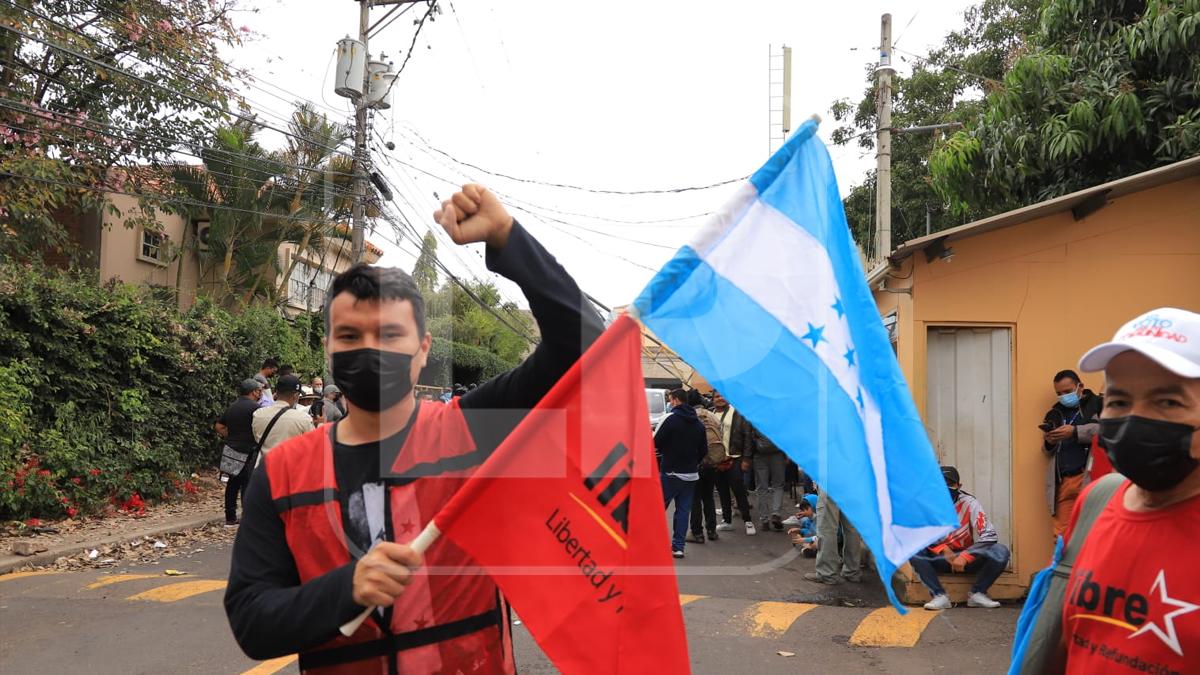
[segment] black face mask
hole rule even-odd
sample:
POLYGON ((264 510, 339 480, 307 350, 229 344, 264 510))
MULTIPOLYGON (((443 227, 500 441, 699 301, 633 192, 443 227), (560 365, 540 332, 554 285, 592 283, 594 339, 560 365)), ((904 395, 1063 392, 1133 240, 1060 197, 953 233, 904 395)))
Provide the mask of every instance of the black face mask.
POLYGON ((404 353, 365 348, 331 353, 332 375, 345 398, 356 406, 370 412, 378 412, 389 409, 402 401, 412 391, 411 366, 413 355, 404 353))
POLYGON ((1140 487, 1152 492, 1166 490, 1178 485, 1199 465, 1200 461, 1190 456, 1190 447, 1194 430, 1191 425, 1146 418, 1132 415, 1118 418, 1100 419, 1100 442, 1115 469, 1140 487))

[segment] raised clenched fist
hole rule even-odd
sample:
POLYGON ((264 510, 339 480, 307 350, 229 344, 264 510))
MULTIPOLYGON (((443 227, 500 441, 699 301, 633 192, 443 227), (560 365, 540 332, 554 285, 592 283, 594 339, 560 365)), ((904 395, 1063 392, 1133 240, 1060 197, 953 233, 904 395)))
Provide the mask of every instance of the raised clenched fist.
POLYGON ((434 218, 440 224, 455 243, 460 245, 478 242, 486 242, 489 247, 502 248, 506 245, 514 220, 492 193, 482 186, 475 184, 467 184, 449 199, 442 202, 441 208, 434 212, 434 218))

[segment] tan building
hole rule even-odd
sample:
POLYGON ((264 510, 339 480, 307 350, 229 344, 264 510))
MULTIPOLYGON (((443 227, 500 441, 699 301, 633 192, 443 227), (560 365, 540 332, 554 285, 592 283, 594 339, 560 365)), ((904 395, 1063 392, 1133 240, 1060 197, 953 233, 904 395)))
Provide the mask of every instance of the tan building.
MULTIPOLYGON (((137 206, 136 197, 111 193, 108 197, 120 213, 89 214, 63 219, 76 242, 88 253, 101 281, 119 279, 128 283, 158 286, 177 291, 181 310, 191 306, 201 289, 200 263, 194 248, 203 237, 206 220, 190 221, 186 216, 162 212, 155 214, 161 231, 155 231, 138 226, 127 227, 125 214, 133 213, 137 206)), ((282 272, 275 281, 277 288, 290 269, 290 276, 280 299, 282 310, 289 318, 306 311, 319 311, 323 305, 325 292, 333 277, 351 267, 351 242, 347 239, 332 239, 325 254, 297 253, 297 244, 285 243, 279 247, 279 268, 282 272)), ((365 261, 373 265, 383 254, 382 249, 366 241, 365 261)))
MULTIPOLYGON (((684 361, 664 343, 659 340, 645 325, 639 322, 642 334, 642 369, 645 386, 649 388, 672 389, 681 386, 691 389, 698 389, 705 393, 710 390, 711 386, 702 375, 684 361)), ((610 313, 610 321, 627 312, 628 306, 613 307, 610 313)))
MULTIPOLYGON (((1200 310, 1200 157, 1195 158, 907 242, 867 276, 881 314, 893 337, 899 361, 942 463, 958 466, 966 490, 979 498, 1013 553, 1011 570, 994 585, 993 598, 1020 597, 1033 575, 1051 560, 1053 537, 1045 492, 1047 462, 1038 425, 1055 400, 1051 380, 1056 371, 1076 368, 1081 353, 1106 339, 1126 320, 1160 305, 1200 310)), ((1104 388, 1103 374, 1080 373, 1086 386, 1098 392, 1104 388)), ((929 597, 917 581, 907 586, 910 601, 929 597)), ((946 588, 964 594, 968 583, 955 583, 946 588)))

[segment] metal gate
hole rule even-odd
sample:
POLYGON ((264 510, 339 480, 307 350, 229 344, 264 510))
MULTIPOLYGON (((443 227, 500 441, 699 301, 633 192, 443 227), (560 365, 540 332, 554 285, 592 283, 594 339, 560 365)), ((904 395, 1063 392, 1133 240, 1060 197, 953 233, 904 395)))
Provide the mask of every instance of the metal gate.
POLYGON ((1001 542, 1011 547, 1011 498, 1012 456, 1011 411, 1012 344, 1010 328, 976 327, 932 327, 928 330, 926 376, 926 421, 941 463, 957 466, 962 478, 963 489, 977 497, 996 526, 1001 542))

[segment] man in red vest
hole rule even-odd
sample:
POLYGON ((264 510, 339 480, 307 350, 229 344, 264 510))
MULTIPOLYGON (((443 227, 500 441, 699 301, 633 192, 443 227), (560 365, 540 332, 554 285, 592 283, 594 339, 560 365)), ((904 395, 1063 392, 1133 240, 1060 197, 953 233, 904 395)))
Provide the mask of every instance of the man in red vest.
POLYGON ((457 245, 486 242, 488 268, 514 281, 526 295, 542 339, 525 363, 446 403, 416 400, 412 390, 429 358, 433 338, 426 329, 424 300, 411 277, 400 269, 358 265, 335 279, 326 298, 326 348, 331 374, 349 407, 348 417, 277 445, 252 476, 234 549, 225 606, 236 640, 249 657, 263 659, 300 652, 300 669, 306 672, 449 673, 510 673, 515 671, 505 603, 490 578, 477 572, 475 562, 448 540, 437 542, 423 557, 407 546, 471 474, 601 333, 604 325, 569 274, 506 211, 491 193, 478 185, 466 185, 434 215, 457 245), (338 629, 371 606, 376 608, 351 637, 342 637, 338 629))

